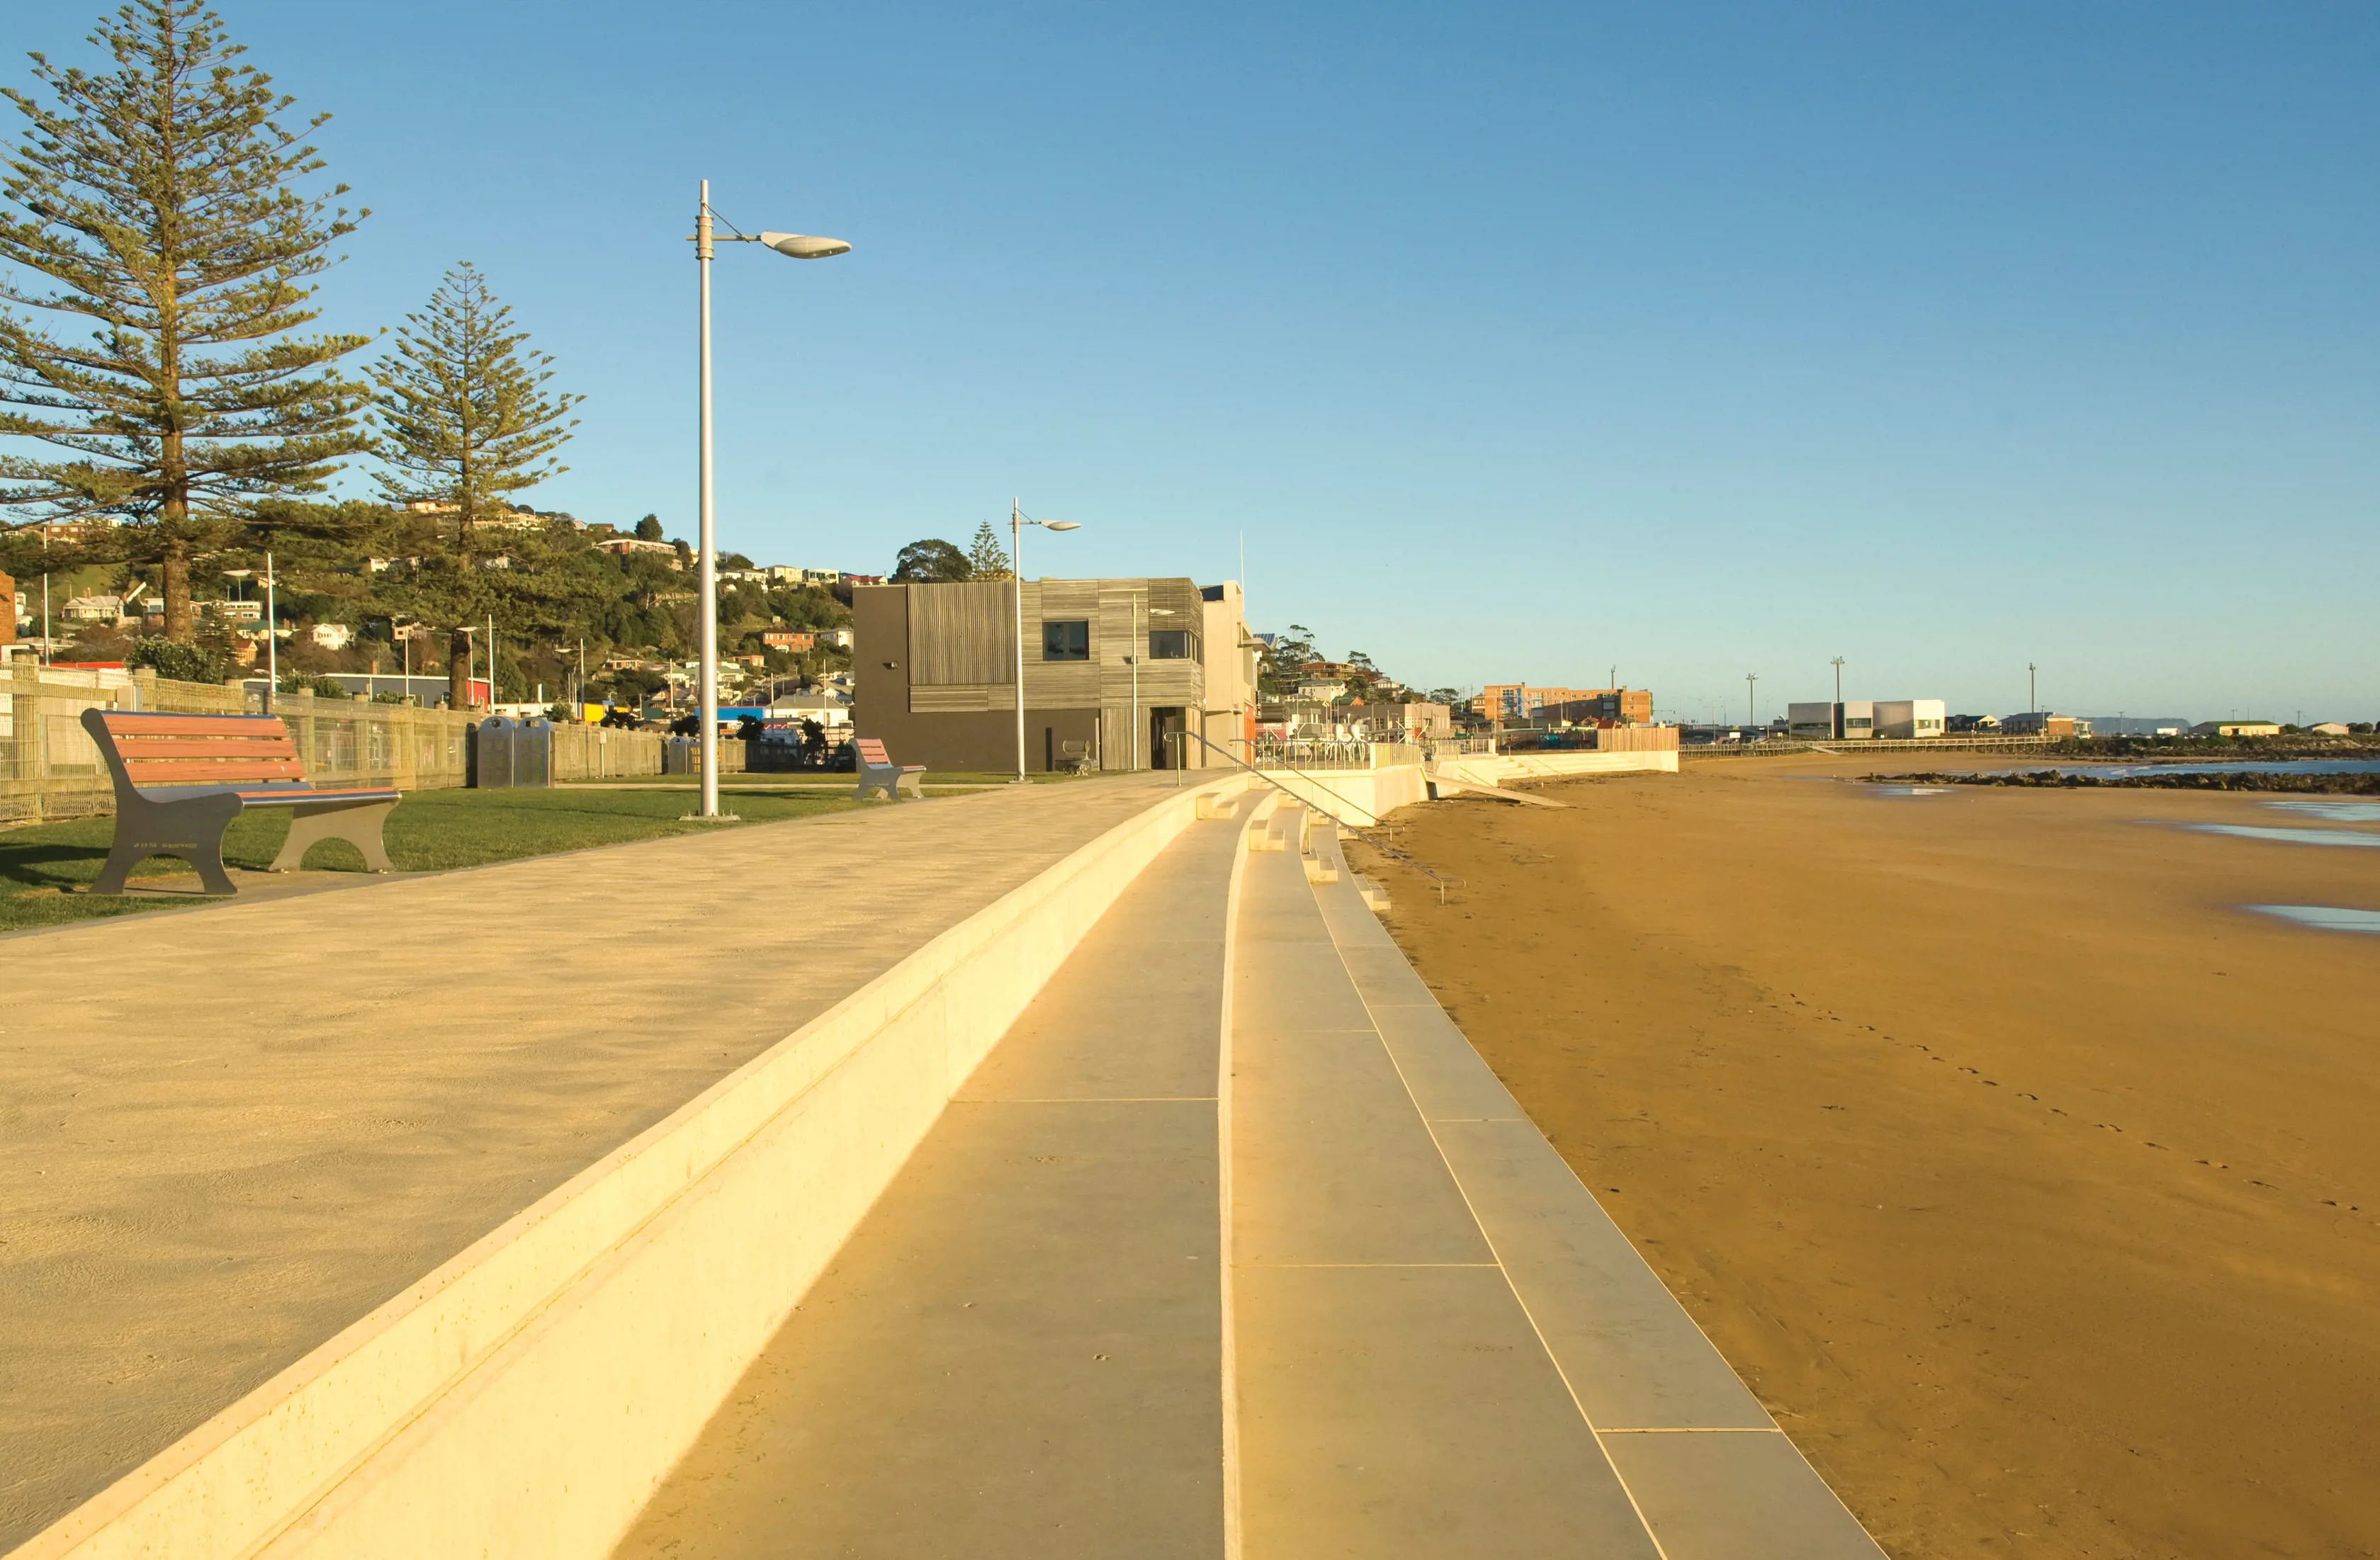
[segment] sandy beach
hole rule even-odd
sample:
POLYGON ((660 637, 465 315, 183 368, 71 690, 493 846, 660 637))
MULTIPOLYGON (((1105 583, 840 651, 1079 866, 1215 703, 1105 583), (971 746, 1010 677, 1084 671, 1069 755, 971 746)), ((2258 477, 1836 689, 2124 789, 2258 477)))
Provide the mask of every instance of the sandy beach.
POLYGON ((2380 833, 2380 826, 2289 816, 2247 795, 1974 789, 1898 798, 1838 780, 1872 762, 1706 760, 1676 776, 1636 776, 1549 787, 1564 812, 1464 799, 1405 809, 1392 822, 1400 848, 1463 882, 1444 905, 1393 863, 1366 857, 1393 895, 1390 927, 1464 1031, 1788 1431, 1894 1556, 2353 1556, 2380 1552, 2380 937, 2303 929, 2240 907, 2277 902, 2380 909, 2380 851, 2217 835, 2192 823, 2380 833))

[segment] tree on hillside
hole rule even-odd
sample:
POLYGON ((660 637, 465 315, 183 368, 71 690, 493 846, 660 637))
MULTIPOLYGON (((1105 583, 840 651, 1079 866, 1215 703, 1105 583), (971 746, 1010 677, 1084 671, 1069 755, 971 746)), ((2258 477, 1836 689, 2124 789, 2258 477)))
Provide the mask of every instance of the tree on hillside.
POLYGON ((1011 565, 1007 552, 989 521, 978 525, 968 553, 969 577, 978 580, 1004 580, 1011 577, 1011 565))
POLYGON ((657 514, 649 513, 637 523, 634 533, 637 539, 648 541, 658 541, 663 539, 664 533, 663 526, 657 514))
POLYGON ((939 583, 965 581, 972 577, 972 567, 967 555, 947 540, 937 538, 924 538, 905 545, 898 554, 892 580, 895 583, 939 583))
POLYGON ((34 76, 55 102, 5 90, 29 123, 0 187, 18 212, 0 211, 0 259, 48 284, 0 277, 0 299, 70 319, 71 340, 0 311, 0 433, 45 442, 56 458, 0 455, 0 502, 48 521, 107 515, 137 524, 116 539, 127 553, 161 562, 167 637, 191 641, 190 558, 236 526, 255 498, 315 491, 365 441, 357 422, 364 388, 332 367, 366 337, 298 333, 319 316, 310 281, 337 260, 331 249, 367 213, 332 205, 347 187, 309 196, 296 187, 325 165, 306 139, 329 115, 287 128, 276 118, 295 103, 249 65, 203 0, 132 0, 101 21, 90 40, 113 56, 114 71, 94 76, 34 54, 34 76))
POLYGON ((1313 630, 1292 623, 1285 633, 1277 634, 1260 659, 1258 672, 1259 696, 1268 699, 1286 698, 1295 692, 1305 663, 1319 659, 1313 641, 1313 630))
MULTIPOLYGON (((396 346, 372 368, 380 456, 389 468, 378 480, 392 502, 429 501, 452 516, 453 611, 468 612, 480 598, 473 533, 477 524, 508 508, 506 497, 567 470, 554 457, 577 424, 566 415, 584 397, 549 390, 551 357, 525 348, 528 333, 513 327, 509 308, 496 299, 478 270, 467 261, 445 274, 425 308, 396 332, 396 346)), ((467 685, 460 669, 449 672, 453 707, 464 708, 467 685)))

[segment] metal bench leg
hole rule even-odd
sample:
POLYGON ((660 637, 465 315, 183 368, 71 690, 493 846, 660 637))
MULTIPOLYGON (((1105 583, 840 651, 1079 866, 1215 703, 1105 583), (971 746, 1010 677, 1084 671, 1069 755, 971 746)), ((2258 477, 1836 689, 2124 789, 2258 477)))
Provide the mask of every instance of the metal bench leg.
POLYGON ((178 803, 157 804, 120 797, 115 840, 91 891, 101 894, 123 893, 130 869, 151 855, 168 854, 188 862, 198 873, 205 892, 227 897, 237 891, 225 869, 220 850, 224 832, 243 808, 236 795, 200 797, 178 803))
POLYGON ((905 772, 899 779, 892 792, 892 799, 897 800, 899 795, 904 792, 918 799, 923 799, 922 785, 922 775, 905 772))
POLYGON ((385 853, 382 840, 382 823, 395 805, 395 802, 317 809, 293 808, 288 836, 268 869, 278 873, 299 870, 309 848, 325 840, 341 839, 355 844, 362 854, 368 872, 383 873, 393 870, 385 853))

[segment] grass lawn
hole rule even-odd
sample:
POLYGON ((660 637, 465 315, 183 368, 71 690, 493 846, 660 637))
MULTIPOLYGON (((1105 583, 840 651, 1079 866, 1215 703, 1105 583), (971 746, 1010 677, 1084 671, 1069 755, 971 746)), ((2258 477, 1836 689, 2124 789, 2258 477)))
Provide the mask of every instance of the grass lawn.
MULTIPOLYGON (((449 790, 409 792, 386 820, 384 839, 393 866, 403 871, 443 870, 735 825, 682 823, 689 797, 679 792, 449 790)), ((0 931, 47 925, 192 901, 143 895, 100 896, 89 892, 114 837, 113 816, 0 830, 0 931)), ((263 810, 237 818, 225 835, 225 856, 229 865, 262 869, 278 851, 289 827, 286 814, 263 810)), ((772 822, 855 808, 847 792, 836 796, 739 795, 731 804, 742 823, 772 822)), ((328 841, 309 852, 309 869, 362 871, 361 855, 346 841, 328 841)), ((135 879, 188 874, 187 865, 175 858, 154 857, 133 870, 135 879)))

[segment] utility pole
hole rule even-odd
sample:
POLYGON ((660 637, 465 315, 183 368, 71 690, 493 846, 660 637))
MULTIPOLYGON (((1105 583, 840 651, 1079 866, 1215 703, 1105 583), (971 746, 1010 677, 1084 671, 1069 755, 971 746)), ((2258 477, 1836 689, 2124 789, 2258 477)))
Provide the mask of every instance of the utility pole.
POLYGON ((2029 713, 2038 713, 2036 664, 2028 662, 2029 695, 2029 713))
POLYGON ((1835 673, 1835 702, 1840 706, 1842 702, 1841 673, 1845 659, 1842 656, 1836 656, 1831 661, 1835 673))
POLYGON ((1758 673, 1747 673, 1748 697, 1747 701, 1748 716, 1747 724, 1755 728, 1757 724, 1756 707, 1756 683, 1758 680, 1758 673))

